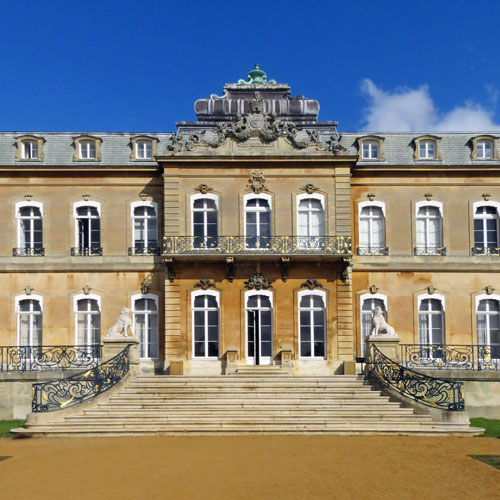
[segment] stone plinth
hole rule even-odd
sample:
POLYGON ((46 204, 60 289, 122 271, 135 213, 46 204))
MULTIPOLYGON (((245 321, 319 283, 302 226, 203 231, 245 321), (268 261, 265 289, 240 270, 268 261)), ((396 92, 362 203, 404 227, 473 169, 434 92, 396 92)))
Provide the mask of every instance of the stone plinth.
POLYGON ((129 357, 129 362, 131 371, 138 370, 139 368, 139 340, 137 337, 129 336, 117 336, 115 337, 104 337, 103 342, 102 361, 107 361, 121 352, 130 344, 129 357))
POLYGON ((292 366, 292 353, 291 349, 282 349, 280 352, 281 361, 281 365, 282 367, 291 368, 292 366))
POLYGON ((366 340, 367 351, 366 362, 369 363, 372 361, 372 351, 373 353, 372 345, 376 345, 377 348, 385 355, 393 361, 400 362, 401 357, 400 354, 400 340, 398 335, 370 335, 366 340))
POLYGON ((234 349, 228 349, 225 354, 225 358, 223 361, 223 373, 227 375, 230 374, 235 373, 237 368, 238 354, 238 350, 234 349))

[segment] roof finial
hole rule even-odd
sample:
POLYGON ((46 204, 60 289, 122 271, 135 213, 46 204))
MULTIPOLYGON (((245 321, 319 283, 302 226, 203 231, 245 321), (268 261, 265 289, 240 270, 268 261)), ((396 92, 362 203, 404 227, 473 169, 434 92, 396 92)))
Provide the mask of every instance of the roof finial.
POLYGON ((248 81, 241 79, 238 80, 238 84, 276 84, 276 80, 272 79, 272 80, 267 81, 267 75, 264 71, 260 69, 259 64, 255 64, 254 69, 248 73, 248 81))

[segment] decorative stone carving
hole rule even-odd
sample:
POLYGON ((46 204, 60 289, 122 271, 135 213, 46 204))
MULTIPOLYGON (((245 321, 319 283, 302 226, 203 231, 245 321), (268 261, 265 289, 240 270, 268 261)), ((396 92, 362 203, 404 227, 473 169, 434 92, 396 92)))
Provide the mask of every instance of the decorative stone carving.
POLYGON ((24 290, 25 290, 25 294, 27 295, 31 295, 31 294, 34 289, 35 288, 33 288, 29 285, 27 285, 24 290))
POLYGON ((93 289, 88 285, 85 285, 82 290, 85 295, 89 295, 91 290, 93 289))
POLYGON ((268 289, 272 287, 272 283, 259 272, 257 271, 252 278, 244 282, 245 286, 250 289, 260 290, 264 289, 268 289))
POLYGON ((250 175, 249 184, 246 186, 247 190, 250 190, 257 194, 261 193, 264 190, 268 190, 265 184, 266 180, 263 171, 253 171, 250 175))
POLYGON ((312 183, 308 183, 306 184, 299 189, 303 191, 304 191, 308 194, 311 194, 315 191, 319 191, 319 187, 317 186, 312 183))
POLYGON ((368 193, 367 196, 369 200, 370 201, 374 201, 375 197, 376 197, 375 193, 368 193))
POLYGON ((308 279, 299 286, 302 288, 307 288, 310 290, 312 290, 316 288, 323 288, 323 286, 318 280, 314 279, 308 279))
POLYGON ((373 312, 371 323, 372 329, 372 335, 376 336, 380 335, 384 335, 395 336, 395 329, 387 323, 384 317, 382 310, 380 306, 376 306, 373 312))
POLYGON ((340 143, 341 138, 341 134, 337 133, 330 136, 329 140, 327 140, 327 150, 331 152, 336 155, 346 151, 346 147, 345 149, 340 143))
POLYGON ((428 202, 429 201, 432 199, 433 195, 434 194, 427 192, 429 193, 425 193, 424 196, 428 202))
POLYGON ((109 329, 107 334, 105 338, 122 337, 128 336, 128 330, 130 330, 131 336, 134 336, 132 322, 129 316, 130 311, 131 310, 125 307, 122 307, 118 318, 115 324, 109 329))
POLYGON ((428 285, 427 288, 428 294, 431 295, 435 293, 436 289, 433 285, 428 285))
POLYGON ((200 288, 203 290, 207 290, 212 287, 216 287, 215 283, 209 279, 200 279, 194 286, 194 288, 200 288))
POLYGON ((485 291, 487 295, 489 295, 493 294, 494 289, 493 286, 489 285, 485 287, 485 291))
POLYGON ((141 284, 141 292, 144 296, 145 295, 150 292, 149 291, 152 284, 152 275, 151 273, 147 275, 141 284))
POLYGON ((370 285, 369 288, 370 293, 372 294, 376 294, 378 290, 378 289, 376 285, 370 285))
POLYGON ((199 184, 196 188, 195 186, 195 191, 199 191, 202 194, 206 194, 211 191, 213 191, 213 188, 210 186, 206 184, 199 184))

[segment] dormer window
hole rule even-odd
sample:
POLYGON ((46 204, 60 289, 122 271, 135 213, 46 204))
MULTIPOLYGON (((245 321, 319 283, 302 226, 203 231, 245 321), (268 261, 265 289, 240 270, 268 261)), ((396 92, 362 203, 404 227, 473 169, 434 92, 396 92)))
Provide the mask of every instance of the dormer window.
POLYGON ((376 161, 383 160, 382 143, 384 139, 383 137, 373 136, 368 136, 364 137, 357 138, 358 143, 358 147, 360 154, 362 160, 372 161, 376 161))
POLYGON ((497 159, 498 155, 496 140, 497 138, 493 136, 479 136, 472 139, 472 144, 473 148, 472 153, 472 159, 475 160, 481 160, 481 161, 497 159))
POLYGON ((16 159, 20 161, 39 161, 43 160, 43 152, 42 147, 45 140, 42 138, 32 136, 17 137, 17 152, 16 159))
POLYGON ((145 161, 149 161, 153 160, 156 153, 156 144, 159 140, 157 138, 146 136, 139 136, 131 138, 130 146, 132 150, 130 156, 131 160, 145 161))
POLYGON ((436 136, 422 136, 414 139, 415 146, 414 155, 414 160, 441 160, 440 149, 439 147, 440 143, 440 138, 436 136))
POLYGON ((101 139, 96 137, 88 136, 82 136, 74 139, 75 143, 75 148, 74 161, 101 161, 101 156, 100 147, 101 139))

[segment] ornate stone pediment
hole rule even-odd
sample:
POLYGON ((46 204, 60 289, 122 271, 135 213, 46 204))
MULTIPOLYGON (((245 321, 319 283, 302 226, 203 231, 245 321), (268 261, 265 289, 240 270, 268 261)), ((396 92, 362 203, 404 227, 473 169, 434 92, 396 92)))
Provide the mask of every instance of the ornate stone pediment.
POLYGON ((250 289, 261 290, 263 289, 266 290, 272 287, 272 283, 259 272, 257 271, 252 278, 244 282, 245 287, 250 289))
POLYGON ((264 173, 261 171, 253 171, 250 175, 249 184, 246 186, 247 190, 252 191, 257 194, 261 193, 263 190, 267 190, 267 186, 265 185, 266 179, 264 173))
POLYGON ((206 194, 209 192, 213 191, 213 188, 210 186, 206 184, 199 184, 199 185, 195 187, 195 191, 197 191, 201 193, 202 194, 206 194))
POLYGON ((215 288, 216 286, 215 282, 214 282, 209 279, 200 279, 194 286, 194 288, 200 288, 203 290, 207 290, 212 287, 215 288))
POLYGON ((312 183, 308 183, 306 184, 299 189, 303 191, 304 191, 308 194, 311 194, 316 191, 319 191, 320 188, 312 183))
POLYGON ((310 290, 312 290, 316 288, 323 288, 323 286, 318 280, 314 279, 308 279, 299 286, 302 288, 307 288, 310 290))

